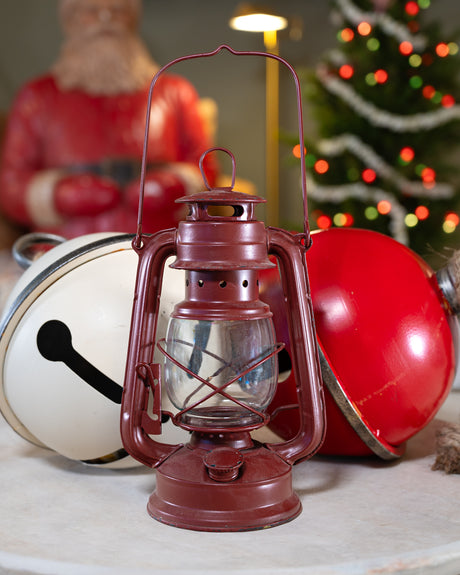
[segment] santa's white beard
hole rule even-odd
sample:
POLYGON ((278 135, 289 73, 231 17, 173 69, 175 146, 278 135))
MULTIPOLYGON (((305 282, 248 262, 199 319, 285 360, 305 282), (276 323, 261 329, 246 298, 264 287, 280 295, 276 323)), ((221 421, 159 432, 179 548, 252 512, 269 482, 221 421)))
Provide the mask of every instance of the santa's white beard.
POLYGON ((140 39, 133 34, 107 33, 83 34, 77 38, 67 40, 64 44, 59 57, 52 70, 59 87, 64 90, 79 89, 93 95, 110 95, 133 92, 142 88, 151 81, 158 68, 140 39))

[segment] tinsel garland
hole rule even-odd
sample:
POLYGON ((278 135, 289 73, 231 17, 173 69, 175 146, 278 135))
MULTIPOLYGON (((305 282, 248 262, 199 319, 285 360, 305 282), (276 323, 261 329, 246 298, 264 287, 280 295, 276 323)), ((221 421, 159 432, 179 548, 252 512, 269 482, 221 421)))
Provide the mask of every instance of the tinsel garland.
POLYGON ((345 199, 350 198, 354 198, 364 202, 372 202, 376 204, 380 201, 385 200, 391 202, 392 208, 389 214, 390 222, 389 226, 392 236, 400 242, 407 245, 409 241, 408 232, 404 222, 407 212, 394 195, 378 187, 370 187, 360 182, 346 184, 339 186, 329 186, 319 185, 311 178, 307 176, 307 185, 310 198, 323 202, 340 203, 345 199))
POLYGON ((382 110, 373 104, 365 100, 349 85, 337 77, 332 75, 324 64, 317 66, 317 77, 326 90, 339 97, 349 105, 357 115, 363 117, 371 124, 380 128, 385 128, 395 132, 417 132, 421 130, 430 130, 452 121, 460 119, 460 105, 455 105, 448 108, 443 108, 437 111, 407 115, 400 115, 382 110))
POLYGON ((352 23, 356 25, 363 21, 367 22, 373 26, 378 26, 390 36, 396 38, 399 42, 408 41, 413 45, 414 49, 421 51, 426 47, 427 39, 421 34, 414 35, 409 32, 406 26, 396 21, 390 16, 383 12, 366 12, 357 7, 351 0, 337 0, 336 2, 345 17, 352 23))
POLYGON ((413 182, 402 176, 369 146, 365 143, 357 136, 353 134, 343 134, 336 137, 327 139, 322 139, 317 143, 319 152, 327 156, 337 156, 346 151, 353 153, 356 157, 360 158, 365 165, 373 169, 381 178, 392 182, 401 193, 412 196, 434 198, 438 199, 443 198, 449 198, 453 196, 454 192, 453 186, 441 183, 437 183, 431 188, 424 187, 423 182, 413 182))

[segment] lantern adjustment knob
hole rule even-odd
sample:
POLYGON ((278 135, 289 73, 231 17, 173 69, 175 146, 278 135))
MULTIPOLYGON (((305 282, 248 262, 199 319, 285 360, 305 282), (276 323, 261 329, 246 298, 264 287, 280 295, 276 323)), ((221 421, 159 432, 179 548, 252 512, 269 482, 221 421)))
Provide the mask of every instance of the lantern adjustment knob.
POLYGON ((228 447, 220 447, 208 452, 204 458, 204 463, 211 479, 220 482, 230 482, 234 480, 238 477, 239 470, 244 461, 243 456, 238 450, 228 447))

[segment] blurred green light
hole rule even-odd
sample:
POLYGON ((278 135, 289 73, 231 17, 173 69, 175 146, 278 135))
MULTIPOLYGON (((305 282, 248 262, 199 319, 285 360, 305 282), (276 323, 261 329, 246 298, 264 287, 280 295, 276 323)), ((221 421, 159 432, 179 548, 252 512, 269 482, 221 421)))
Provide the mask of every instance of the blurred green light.
POLYGON ((367 42, 367 47, 369 50, 374 52, 379 50, 380 46, 380 41, 376 38, 369 38, 367 42))
POLYGON ((365 210, 364 215, 365 213, 365 217, 369 220, 374 220, 378 218, 378 213, 377 209, 373 206, 368 206, 365 210))
POLYGON ((418 89, 423 85, 423 81, 421 77, 417 75, 416 76, 412 76, 409 81, 410 86, 414 89, 418 89))
POLYGON ((415 168, 415 172, 418 176, 422 176, 421 175, 423 171, 427 166, 424 164, 417 164, 415 168))
POLYGON ((305 158, 305 163, 307 167, 313 167, 315 164, 317 159, 315 155, 308 152, 305 158))
POLYGON ((404 221, 407 227, 414 227, 418 224, 418 220, 419 221, 417 217, 414 213, 410 213, 406 215, 404 221))
POLYGON ((344 226, 347 220, 345 215, 342 213, 336 213, 333 218, 333 220, 334 224, 338 227, 340 227, 344 226))
POLYGON ((453 42, 449 42, 448 44, 449 52, 450 55, 456 55, 459 51, 459 47, 457 43, 453 42))
POLYGON ((452 233, 455 231, 456 227, 456 226, 453 222, 449 221, 444 221, 442 227, 444 232, 447 233, 452 233))
POLYGON ((371 72, 372 73, 368 73, 365 77, 365 82, 370 86, 375 86, 377 83, 377 81, 375 77, 375 74, 371 72))

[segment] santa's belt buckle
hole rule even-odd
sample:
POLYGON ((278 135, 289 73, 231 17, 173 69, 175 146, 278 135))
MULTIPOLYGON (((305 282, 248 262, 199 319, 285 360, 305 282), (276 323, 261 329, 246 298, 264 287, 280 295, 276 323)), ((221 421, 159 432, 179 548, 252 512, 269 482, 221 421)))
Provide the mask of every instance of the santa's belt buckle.
POLYGON ((74 164, 65 168, 70 172, 76 174, 82 174, 87 173, 110 178, 115 181, 121 186, 125 186, 135 179, 140 177, 141 168, 141 164, 138 160, 124 159, 110 159, 108 158, 96 163, 74 164))

